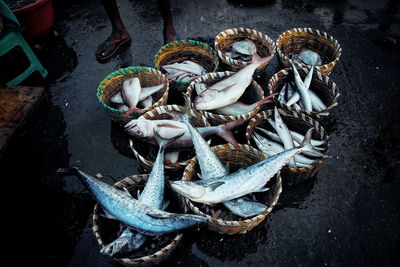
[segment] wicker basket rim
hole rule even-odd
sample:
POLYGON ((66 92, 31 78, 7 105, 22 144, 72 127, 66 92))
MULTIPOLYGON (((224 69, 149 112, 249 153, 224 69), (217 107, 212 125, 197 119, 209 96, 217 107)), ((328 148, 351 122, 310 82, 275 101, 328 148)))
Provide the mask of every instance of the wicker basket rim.
MULTIPOLYGON (((99 101, 103 106, 105 108, 114 113, 121 114, 125 113, 123 111, 113 108, 107 105, 101 98, 101 96, 105 87, 106 87, 108 83, 115 79, 128 75, 132 73, 146 72, 151 73, 158 75, 164 79, 167 80, 166 76, 160 72, 160 71, 150 67, 144 66, 129 66, 131 67, 121 68, 113 72, 112 72, 103 79, 100 83, 97 88, 97 92, 96 94, 99 101)), ((167 86, 166 91, 168 91, 169 86, 167 82, 167 86)), ((146 107, 144 110, 145 110, 151 107, 146 107)))
POLYGON ((323 31, 311 28, 292 28, 294 29, 287 30, 283 32, 283 33, 279 35, 276 44, 276 50, 279 56, 290 63, 294 63, 296 65, 301 67, 302 68, 309 68, 312 66, 310 65, 291 60, 284 54, 280 48, 280 42, 284 35, 294 32, 298 33, 302 33, 302 32, 310 34, 316 34, 321 37, 325 39, 334 43, 335 45, 336 54, 336 58, 332 61, 326 64, 317 66, 316 67, 328 69, 330 64, 331 64, 340 60, 339 59, 341 55, 342 49, 338 41, 332 36, 323 31))

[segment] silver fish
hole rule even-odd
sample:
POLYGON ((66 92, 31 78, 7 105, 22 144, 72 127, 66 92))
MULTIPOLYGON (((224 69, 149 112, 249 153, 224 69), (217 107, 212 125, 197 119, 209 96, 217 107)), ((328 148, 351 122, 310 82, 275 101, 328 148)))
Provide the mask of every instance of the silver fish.
POLYGON ((295 83, 298 90, 300 94, 301 100, 304 106, 305 110, 310 111, 312 111, 312 108, 311 99, 307 89, 304 84, 296 68, 292 62, 292 69, 294 76, 295 83))
POLYGON ((197 63, 187 60, 184 61, 179 63, 179 62, 167 65, 162 66, 161 68, 170 73, 173 73, 177 71, 182 71, 188 73, 192 73, 198 76, 200 76, 206 74, 206 71, 204 67, 197 63))
MULTIPOLYGON (((151 143, 155 143, 154 136, 154 128, 159 127, 160 135, 165 138, 169 138, 176 135, 176 131, 180 131, 183 129, 185 130, 185 134, 175 142, 173 143, 172 147, 177 148, 185 148, 193 146, 192 138, 189 131, 187 127, 184 123, 178 121, 172 120, 147 120, 140 116, 139 118, 131 121, 125 125, 125 129, 128 134, 140 138, 144 138, 151 143)), ((199 127, 198 129, 202 136, 206 138, 213 135, 217 135, 219 136, 228 142, 234 145, 238 144, 232 134, 231 130, 239 126, 245 122, 243 121, 237 121, 239 120, 230 122, 217 126, 203 127, 199 127)))
POLYGON ((257 49, 256 46, 252 40, 246 39, 245 40, 239 41, 232 44, 232 51, 238 53, 245 55, 249 55, 251 56, 256 53, 257 49))
MULTIPOLYGON (((210 180, 228 175, 228 171, 219 159, 215 154, 199 132, 190 122, 189 118, 190 104, 190 100, 189 96, 185 94, 184 96, 186 105, 185 106, 185 113, 181 115, 174 115, 187 125, 193 140, 193 143, 200 168, 201 173, 200 178, 206 180, 210 180)), ((229 209, 231 212, 242 217, 248 217, 257 215, 265 211, 267 207, 260 203, 252 202, 242 199, 237 199, 229 201, 223 203, 225 207, 229 209)))
POLYGON ((236 116, 246 114, 252 111, 258 106, 264 105, 265 104, 269 102, 271 102, 271 98, 276 95, 272 95, 265 98, 250 105, 239 102, 214 110, 215 113, 226 115, 232 115, 236 116))
POLYGON ((172 189, 178 193, 196 202, 207 204, 214 204, 223 202, 244 196, 244 195, 255 192, 262 192, 268 190, 265 185, 291 158, 309 148, 309 139, 311 135, 311 131, 309 131, 301 147, 296 147, 285 151, 268 158, 248 167, 241 169, 236 172, 223 177, 197 181, 174 181, 170 182, 172 189))
MULTIPOLYGON (((275 128, 278 134, 281 139, 285 149, 290 149, 294 147, 294 144, 289 130, 285 123, 284 123, 282 118, 276 106, 274 108, 275 128)), ((296 169, 296 165, 294 159, 289 160, 289 166, 296 169)))
POLYGON ((253 56, 252 62, 236 73, 221 81, 211 86, 195 98, 193 102, 196 109, 199 110, 212 110, 227 106, 236 102, 243 94, 247 87, 251 84, 254 73, 257 67, 271 59, 271 56, 263 58, 260 58, 256 53, 253 56))
POLYGON ((58 173, 67 173, 76 175, 84 184, 107 213, 110 217, 118 220, 130 227, 142 233, 149 235, 161 235, 173 232, 206 222, 205 218, 200 216, 187 214, 179 214, 171 213, 156 209, 144 204, 132 197, 128 194, 89 175, 81 171, 78 168, 74 167, 69 169, 59 169, 58 173))
MULTIPOLYGON (((265 154, 269 156, 272 156, 276 154, 284 151, 285 149, 282 145, 269 141, 265 138, 260 136, 255 133, 254 136, 253 140, 254 140, 259 150, 260 150, 265 154), (274 143, 274 150, 270 150, 269 148, 271 145, 271 143, 274 143), (265 147, 264 145, 265 143, 269 144, 265 147)), ((297 154, 299 155, 294 156, 294 159, 297 167, 305 167, 315 163, 316 159, 310 159, 301 155, 302 154, 297 154)))
POLYGON ((303 49, 298 55, 297 58, 304 63, 308 65, 321 65, 322 63, 322 61, 320 55, 317 53, 307 49, 303 49))
POLYGON ((143 99, 140 103, 141 104, 143 108, 149 107, 153 105, 153 98, 150 96, 146 97, 148 98, 143 99))

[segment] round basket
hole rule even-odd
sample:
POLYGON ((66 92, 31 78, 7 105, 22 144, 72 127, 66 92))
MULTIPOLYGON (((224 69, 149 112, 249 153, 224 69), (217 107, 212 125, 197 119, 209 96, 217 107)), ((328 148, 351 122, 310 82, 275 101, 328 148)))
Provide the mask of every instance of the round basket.
MULTIPOLYGON (((161 47, 159 51, 155 54, 154 62, 157 69, 160 70, 162 66, 179 62, 182 62, 186 60, 189 60, 199 64, 205 68, 207 72, 214 72, 218 67, 219 62, 217 54, 214 49, 207 44, 199 41, 189 40, 181 40, 172 42, 161 47)), ((173 80, 173 84, 171 84, 171 90, 176 90, 183 93, 191 82, 173 80)))
MULTIPOLYGON (((340 95, 339 90, 335 82, 332 81, 328 76, 324 75, 320 72, 314 70, 310 88, 325 104, 328 107, 324 110, 320 111, 309 111, 301 109, 297 109, 292 106, 285 105, 276 99, 275 101, 277 105, 283 109, 287 110, 291 110, 306 114, 310 116, 318 118, 322 116, 328 116, 333 108, 338 105, 338 98, 340 95)), ((271 94, 280 92, 285 84, 289 81, 294 81, 293 74, 292 70, 287 68, 280 71, 273 75, 269 81, 268 88, 271 94)), ((303 81, 310 69, 304 68, 298 70, 298 71, 303 81)))
POLYGON ((281 63, 286 67, 290 67, 291 63, 293 62, 297 68, 311 68, 311 66, 288 58, 290 53, 300 53, 304 48, 318 53, 321 57, 323 65, 315 66, 319 71, 326 75, 328 75, 333 69, 340 57, 342 50, 337 40, 325 32, 309 28, 293 28, 295 29, 288 30, 279 35, 277 42, 277 52, 281 63))
MULTIPOLYGON (((234 28, 223 31, 216 36, 215 41, 215 48, 222 62, 226 64, 231 71, 238 71, 252 62, 237 60, 228 57, 224 54, 232 47, 230 46, 235 42, 240 41, 246 38, 253 41, 257 48, 257 54, 261 57, 273 56, 275 53, 276 46, 274 41, 266 35, 258 31, 252 29, 246 28, 234 28)), ((272 59, 259 66, 256 70, 256 72, 260 72, 266 68, 272 59)))
MULTIPOLYGON (((114 260, 125 266, 147 266, 157 264, 167 259, 177 246, 182 238, 183 234, 170 234, 168 241, 164 241, 165 245, 156 248, 148 249, 149 254, 136 257, 134 253, 131 257, 113 257, 114 260)), ((92 230, 99 245, 103 247, 117 238, 118 238, 118 234, 119 222, 107 219, 99 215, 101 208, 97 203, 94 208, 93 219, 93 225, 92 230)), ((137 190, 143 188, 148 177, 148 175, 132 175, 114 184, 115 188, 121 189, 125 188, 132 194, 136 194, 137 190)), ((146 244, 143 245, 145 248, 146 244)))
MULTIPOLYGON (((136 157, 143 167, 147 169, 151 169, 154 164, 154 161, 158 151, 159 147, 157 144, 150 143, 145 140, 140 139, 133 137, 130 140, 130 147, 136 157)), ((176 111, 181 112, 184 110, 184 106, 173 105, 169 105, 165 106, 161 106, 154 109, 143 114, 142 117, 146 119, 153 120, 160 120, 167 119, 169 120, 173 118, 168 114, 168 111, 176 111)), ((180 169, 187 166, 189 160, 193 155, 193 149, 191 148, 187 151, 180 152, 187 154, 179 158, 188 158, 186 160, 179 161, 175 163, 165 164, 165 168, 171 170, 175 170, 180 169)), ((192 109, 190 119, 194 126, 199 127, 206 127, 210 125, 206 118, 202 114, 197 111, 192 109)))
MULTIPOLYGON (((214 113, 210 111, 200 111, 210 122, 213 125, 219 125, 231 121, 238 120, 242 119, 247 120, 254 116, 261 108, 261 106, 256 106, 256 108, 249 112, 245 114, 241 115, 225 115, 214 113)), ((209 86, 218 82, 236 73, 234 72, 227 71, 223 72, 210 73, 205 75, 195 80, 188 88, 187 93, 190 97, 192 104, 197 94, 195 87, 195 83, 204 83, 209 86)), ((246 104, 252 104, 264 98, 264 92, 260 85, 254 80, 246 89, 243 95, 237 100, 246 104)), ((194 107, 193 103, 192 105, 193 109, 194 107)))
MULTIPOLYGON (((128 115, 125 115, 124 111, 116 109, 110 101, 111 97, 121 90, 122 84, 126 79, 133 77, 138 77, 142 87, 149 87, 158 85, 164 82, 168 81, 167 77, 160 72, 152 68, 138 66, 140 67, 129 67, 120 69, 106 76, 100 83, 97 90, 97 96, 100 102, 104 107, 106 111, 113 119, 119 123, 124 124, 133 119, 137 118, 141 115, 137 113, 132 113, 128 115)), ((168 82, 165 87, 152 95, 153 100, 156 101, 153 105, 144 109, 146 111, 150 110, 156 107, 167 103, 169 87, 168 82)))
MULTIPOLYGON (((185 198, 184 202, 194 213, 207 218, 207 225, 209 230, 224 234, 244 234, 262 222, 272 210, 277 203, 282 189, 282 181, 279 171, 271 180, 268 184, 270 188, 267 192, 261 193, 257 193, 257 200, 268 206, 268 208, 262 213, 247 220, 233 214, 221 204, 217 204, 214 209, 220 209, 227 213, 227 217, 221 217, 222 213, 217 217, 213 216, 212 211, 208 211, 204 210, 204 204, 196 203, 185 198)), ((219 159, 224 163, 229 163, 230 171, 235 171, 243 167, 254 164, 264 159, 264 155, 261 151, 257 150, 246 144, 241 144, 236 147, 230 144, 225 144, 212 147, 213 150, 219 159)), ((182 180, 197 180, 198 166, 196 157, 190 160, 189 164, 184 171, 182 180)))
MULTIPOLYGON (((324 154, 328 152, 330 137, 323 127, 319 123, 319 122, 304 114, 293 111, 286 111, 278 109, 284 122, 290 130, 295 131, 303 135, 311 128, 314 127, 312 138, 318 140, 325 140, 326 144, 322 146, 324 154)), ((291 182, 295 183, 306 180, 314 176, 319 168, 324 163, 324 157, 311 165, 299 168, 290 168, 286 166, 282 169, 282 175, 291 182)), ((248 143, 253 146, 257 147, 251 139, 252 136, 256 127, 272 130, 272 128, 266 120, 268 118, 274 118, 274 110, 267 110, 256 114, 249 122, 246 131, 246 138, 248 143)))

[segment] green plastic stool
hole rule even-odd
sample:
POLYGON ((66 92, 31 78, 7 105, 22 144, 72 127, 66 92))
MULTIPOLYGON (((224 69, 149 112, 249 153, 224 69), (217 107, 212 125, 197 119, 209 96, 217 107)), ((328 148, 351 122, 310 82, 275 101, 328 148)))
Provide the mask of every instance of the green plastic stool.
MULTIPOLYGON (((42 65, 18 29, 14 29, 14 27, 3 28, 0 37, 0 57, 7 53, 15 47, 20 46, 24 52, 30 62, 30 65, 27 69, 12 80, 5 84, 7 85, 12 86, 18 85, 35 71, 39 71, 43 77, 46 77, 48 73, 46 69, 42 65)), ((5 16, 5 17, 18 25, 20 24, 17 19, 12 12, 4 2, 3 0, 0 0, 0 14, 5 16)))

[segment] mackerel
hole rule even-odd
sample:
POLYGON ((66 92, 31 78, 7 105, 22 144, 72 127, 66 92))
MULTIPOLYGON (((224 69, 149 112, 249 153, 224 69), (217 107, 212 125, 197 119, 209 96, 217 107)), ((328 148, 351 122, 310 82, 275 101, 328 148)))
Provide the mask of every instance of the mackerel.
POLYGON ((310 111, 312 111, 312 107, 311 100, 310 96, 305 85, 301 79, 301 78, 296 68, 292 62, 292 69, 296 86, 300 94, 300 95, 302 102, 304 105, 305 110, 310 111))
POLYGON ((59 169, 58 172, 72 174, 76 175, 83 183, 97 200, 109 217, 120 221, 130 227, 142 233, 153 236, 166 234, 206 222, 206 218, 197 215, 179 214, 171 213, 156 209, 144 204, 132 197, 128 194, 81 171, 75 167, 67 169, 59 169))

